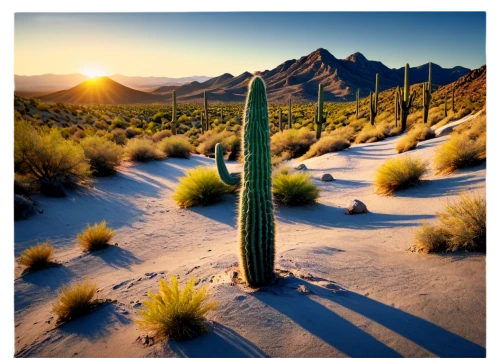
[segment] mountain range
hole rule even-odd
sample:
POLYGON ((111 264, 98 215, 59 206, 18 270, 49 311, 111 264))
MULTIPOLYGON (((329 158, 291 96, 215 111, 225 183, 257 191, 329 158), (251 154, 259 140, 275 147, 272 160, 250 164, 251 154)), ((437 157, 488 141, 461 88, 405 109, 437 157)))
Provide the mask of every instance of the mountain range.
MULTIPOLYGON (((274 103, 286 102, 290 96, 294 102, 308 102, 316 100, 318 86, 321 82, 324 86, 324 100, 329 101, 351 101, 355 99, 356 90, 360 89, 360 97, 367 97, 375 84, 375 74, 380 74, 380 91, 403 84, 404 76, 404 67, 397 69, 390 69, 381 62, 369 60, 359 52, 353 54, 344 59, 338 59, 325 49, 320 48, 306 56, 284 62, 272 70, 259 71, 253 74, 245 72, 236 77, 228 73, 203 81, 194 81, 184 84, 171 84, 160 86, 148 93, 128 88, 110 78, 93 83, 100 86, 100 90, 92 91, 92 79, 67 90, 40 97, 47 101, 58 101, 77 104, 102 103, 128 104, 133 103, 164 102, 171 100, 171 92, 175 89, 178 101, 200 101, 203 97, 203 92, 207 91, 209 100, 218 101, 245 101, 247 86, 254 74, 260 76, 266 81, 268 100, 274 103)), ((437 64, 433 64, 433 85, 440 86, 452 83, 470 71, 470 69, 459 66, 451 68, 443 68, 437 64)), ((427 81, 428 73, 428 64, 410 68, 410 80, 412 84, 427 81)))

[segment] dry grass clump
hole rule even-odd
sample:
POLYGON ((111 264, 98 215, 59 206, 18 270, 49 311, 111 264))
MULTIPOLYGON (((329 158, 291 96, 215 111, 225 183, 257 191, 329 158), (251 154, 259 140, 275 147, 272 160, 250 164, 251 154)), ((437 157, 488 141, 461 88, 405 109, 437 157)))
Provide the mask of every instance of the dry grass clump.
POLYGON ((434 160, 435 167, 438 173, 446 174, 451 173, 461 168, 473 166, 479 164, 486 159, 486 132, 476 139, 471 139, 466 131, 462 133, 453 133, 451 137, 448 141, 437 148, 434 160))
POLYGON ((234 132, 232 132, 225 130, 219 131, 215 130, 211 130, 206 132, 198 138, 198 145, 196 149, 198 153, 208 156, 215 154, 215 147, 217 143, 223 143, 225 139, 234 136, 234 132))
POLYGON ((158 148, 168 157, 184 158, 188 159, 190 156, 192 148, 191 144, 185 139, 176 136, 172 136, 163 139, 162 141, 158 143, 158 148))
POLYGON ((85 155, 90 161, 91 167, 97 176, 103 176, 112 174, 116 172, 116 168, 120 163, 123 153, 123 148, 115 143, 110 141, 103 137, 93 136, 89 136, 79 141, 84 151, 85 155))
POLYGON ((169 130, 162 130, 155 133, 151 136, 151 138, 153 141, 154 142, 159 142, 163 140, 165 138, 170 137, 172 136, 172 132, 169 130))
POLYGON ((435 225, 429 225, 425 223, 414 233, 414 239, 416 247, 427 252, 433 252, 462 250, 467 251, 486 251, 486 199, 476 194, 468 195, 463 193, 459 199, 445 205, 445 211, 437 213, 439 218, 439 223, 435 225))
POLYGON ((356 144, 365 143, 369 143, 382 140, 386 137, 385 136, 382 130, 369 124, 368 124, 363 127, 363 128, 358 134, 356 137, 355 142, 356 144))
POLYGON ((416 147, 417 143, 418 143, 417 139, 414 135, 410 135, 409 133, 400 138, 396 144, 395 149, 397 153, 402 153, 410 150, 416 147))
POLYGON ((138 312, 142 319, 136 321, 141 329, 150 333, 156 338, 160 339, 165 338, 171 338, 177 340, 191 339, 207 331, 205 314, 209 311, 215 308, 218 304, 217 302, 208 302, 207 290, 207 286, 197 289, 195 287, 195 279, 191 278, 183 290, 180 290, 178 281, 176 277, 172 275, 171 280, 171 284, 160 278, 159 287, 159 294, 149 292, 150 300, 143 301, 145 308, 138 312))
POLYGON ((316 140, 315 133, 305 128, 300 129, 290 129, 275 133, 271 138, 271 152, 272 156, 282 156, 284 152, 288 153, 291 158, 296 158, 305 154, 316 140))
POLYGON ((199 205, 206 206, 222 200, 223 195, 231 191, 232 187, 225 185, 220 179, 215 169, 203 167, 197 167, 187 171, 185 176, 181 178, 179 184, 176 188, 173 197, 179 206, 187 208, 192 206, 199 205))
POLYGON ((405 155, 407 156, 398 157, 388 160, 382 164, 376 172, 375 183, 376 192, 385 195, 391 195, 396 191, 407 188, 420 182, 422 176, 427 173, 428 169, 427 163, 420 159, 405 155))
POLYGON ((87 225, 86 229, 83 230, 82 233, 77 236, 79 244, 86 250, 90 251, 94 251, 103 249, 107 247, 108 243, 115 234, 115 231, 111 229, 106 226, 106 221, 104 220, 99 224, 95 223, 93 226, 87 225))
POLYGON ((351 146, 350 145, 349 141, 339 136, 335 135, 328 135, 330 136, 325 136, 311 146, 310 149, 300 158, 303 160, 314 157, 333 152, 341 151, 351 146))
POLYGON ((96 284, 85 280, 85 281, 69 286, 64 285, 62 288, 62 293, 58 296, 59 301, 53 304, 52 312, 57 315, 59 321, 68 321, 88 313, 92 310, 93 304, 93 298, 96 293, 96 284))
POLYGON ((423 124, 415 124, 412 128, 407 135, 403 136, 396 144, 395 150, 399 153, 406 152, 416 147, 418 142, 427 140, 435 137, 435 132, 429 127, 423 124))
POLYGON ((137 161, 144 162, 154 160, 160 160, 164 158, 164 154, 160 151, 152 140, 147 138, 131 138, 127 143, 125 147, 125 154, 127 159, 133 161, 137 161))
POLYGON ((274 199, 275 199, 282 204, 292 206, 305 205, 315 203, 319 197, 320 189, 315 186, 311 181, 311 178, 309 174, 304 172, 299 172, 289 173, 285 171, 280 171, 272 180, 272 190, 274 199))
POLYGON ((19 263, 24 266, 31 270, 36 270, 41 269, 48 266, 50 263, 54 249, 48 242, 42 243, 38 243, 34 246, 31 246, 20 254, 19 263))

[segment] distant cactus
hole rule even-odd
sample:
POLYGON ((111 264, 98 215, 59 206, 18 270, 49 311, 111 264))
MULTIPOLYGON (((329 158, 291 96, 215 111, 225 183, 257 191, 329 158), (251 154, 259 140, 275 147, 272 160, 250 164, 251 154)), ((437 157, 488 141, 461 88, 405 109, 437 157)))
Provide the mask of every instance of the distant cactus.
POLYGON ((402 96, 400 91, 398 94, 400 106, 401 122, 402 131, 404 132, 406 130, 407 118, 414 99, 416 97, 416 93, 415 89, 410 95, 410 89, 409 68, 409 64, 405 64, 404 87, 404 92, 402 96))
POLYGON ((371 125, 375 125, 375 118, 377 114, 378 106, 379 83, 379 75, 377 72, 376 76, 375 93, 370 92, 370 121, 371 125))
POLYGON ((292 127, 292 100, 290 96, 288 106, 288 129, 291 129, 292 127))
POLYGON ((427 123, 428 117, 429 108, 432 97, 432 62, 429 62, 429 74, 428 81, 427 83, 423 83, 423 115, 424 123, 427 123))
POLYGON ((359 89, 357 89, 356 94, 356 119, 359 119, 359 93, 360 93, 359 89))
POLYGON ((323 85, 319 83, 318 94, 318 98, 317 109, 315 113, 316 134, 316 138, 318 141, 321 137, 322 130, 322 126, 325 121, 325 119, 323 116, 323 85))
POLYGON ((202 135, 204 134, 204 124, 203 117, 203 113, 200 113, 200 120, 201 126, 200 130, 202 135))
POLYGON ((177 113, 176 98, 176 94, 175 89, 172 94, 173 107, 172 110, 172 122, 171 129, 172 135, 176 135, 178 133, 176 132, 177 126, 177 113))
MULTIPOLYGON (((243 121, 243 148, 244 166, 242 178, 243 184, 240 189, 239 212, 240 252, 240 266, 244 279, 250 287, 259 287, 267 285, 274 276, 275 241, 275 228, 271 186, 271 159, 268 109, 265 85, 262 78, 255 76, 250 83, 245 108, 245 115, 243 121)), ((216 161, 220 178, 227 184, 233 185, 241 180, 236 175, 229 174, 222 158, 223 152, 219 143, 216 149, 216 161)))
POLYGON ((210 127, 209 124, 208 108, 207 99, 207 94, 205 90, 204 92, 204 123, 205 127, 204 130, 207 131, 208 131, 210 127))
POLYGON ((452 90, 452 110, 454 114, 455 112, 455 94, 454 96, 455 91, 455 87, 453 87, 452 90))
POLYGON ((223 109, 221 106, 220 113, 220 122, 222 125, 223 121, 223 109))
POLYGON ((395 104, 394 102, 395 110, 395 127, 398 127, 398 119, 400 119, 400 105, 401 107, 399 100, 400 102, 400 90, 399 86, 397 86, 395 92, 395 104))
POLYGON ((444 108, 444 116, 447 117, 447 93, 445 93, 444 108))
POLYGON ((283 124, 282 115, 282 111, 283 110, 279 109, 279 131, 282 132, 283 130, 283 124))

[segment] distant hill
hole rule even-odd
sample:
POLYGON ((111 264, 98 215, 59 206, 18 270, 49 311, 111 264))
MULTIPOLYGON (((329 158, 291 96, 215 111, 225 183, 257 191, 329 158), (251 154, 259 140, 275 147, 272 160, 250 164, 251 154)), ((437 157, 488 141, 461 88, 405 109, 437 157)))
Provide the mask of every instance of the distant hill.
POLYGON ((15 94, 28 93, 48 93, 64 89, 70 88, 79 84, 88 79, 88 77, 81 74, 55 75, 54 74, 46 74, 42 75, 26 76, 18 75, 14 75, 15 89, 15 94))
POLYGON ((99 78, 89 79, 67 90, 60 91, 47 95, 39 97, 42 101, 67 103, 76 104, 125 104, 148 103, 160 102, 165 100, 163 96, 136 90, 125 86, 107 77, 97 77, 99 78))

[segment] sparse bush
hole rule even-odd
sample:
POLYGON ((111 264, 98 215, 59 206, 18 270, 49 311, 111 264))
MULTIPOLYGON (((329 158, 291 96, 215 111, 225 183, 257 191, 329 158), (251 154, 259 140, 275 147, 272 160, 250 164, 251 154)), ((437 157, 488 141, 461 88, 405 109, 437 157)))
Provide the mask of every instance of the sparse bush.
POLYGON ((85 281, 69 286, 63 285, 61 293, 58 298, 58 302, 53 304, 52 312, 58 316, 58 321, 68 321, 88 313, 92 310, 93 304, 93 298, 96 293, 96 284, 85 280, 85 281))
POLYGON ((93 226, 87 225, 86 229, 83 230, 82 233, 77 236, 79 244, 86 250, 90 251, 94 251, 103 249, 107 247, 108 243, 115 234, 115 231, 109 228, 107 228, 105 219, 99 224, 94 224, 93 226))
POLYGON ((95 172, 96 175, 100 176, 112 174, 116 172, 116 168, 120 163, 123 153, 123 148, 113 142, 109 141, 102 137, 91 136, 83 139, 80 143, 84 151, 85 155, 90 161, 91 167, 95 172))
POLYGON ((179 206, 184 207, 189 207, 197 205, 205 206, 221 201, 224 194, 232 190, 230 186, 225 185, 219 178, 216 170, 203 167, 197 167, 187 171, 185 176, 181 178, 179 184, 176 188, 173 197, 179 206))
POLYGON ((410 131, 397 142, 395 148, 398 153, 406 152, 416 147, 418 142, 427 140, 435 137, 435 132, 431 128, 426 125, 422 124, 415 124, 410 131))
POLYGON ((414 241, 418 249, 427 252, 427 253, 443 251, 447 249, 447 241, 449 237, 449 233, 443 228, 437 225, 430 225, 423 221, 422 226, 420 226, 414 233, 414 241))
POLYGON ((453 134, 448 141, 437 148, 434 160, 435 167, 438 173, 447 174, 455 171, 458 169, 477 165, 486 159, 486 137, 480 138, 476 140, 471 140, 465 132, 461 134, 453 134))
POLYGON ((21 220, 25 219, 29 216, 34 213, 33 203, 28 199, 23 196, 14 194, 14 220, 21 220))
POLYGON ((206 286, 199 289, 195 289, 195 279, 191 278, 183 290, 179 290, 179 285, 176 276, 171 276, 171 284, 160 278, 159 287, 159 294, 149 292, 150 300, 143 301, 145 308, 137 313, 143 318, 136 321, 141 329, 150 333, 156 338, 160 339, 165 338, 171 338, 177 340, 191 339, 207 331, 205 314, 217 306, 217 302, 208 302, 206 290, 206 286))
POLYGON ((281 172, 272 179, 272 187, 273 197, 279 202, 285 205, 295 206, 298 205, 304 205, 316 202, 319 196, 320 190, 311 182, 311 178, 309 174, 304 172, 289 173, 281 172))
POLYGON ((285 131, 275 133, 271 138, 271 152, 272 156, 282 155, 283 152, 289 153, 291 158, 296 158, 305 154, 316 140, 315 133, 305 128, 297 130, 298 129, 283 130, 285 131))
POLYGON ((160 160, 164 158, 163 153, 158 149, 153 141, 149 139, 145 138, 133 138, 128 141, 125 147, 125 154, 127 159, 133 161, 142 161, 142 162, 154 160, 160 160))
POLYGON ((381 129, 370 125, 371 124, 366 124, 363 128, 361 132, 360 131, 356 137, 355 142, 356 143, 358 144, 363 143, 369 143, 378 141, 382 140, 386 137, 385 136, 381 129))
POLYGON ((225 139, 234 135, 234 133, 226 130, 221 131, 211 130, 206 132, 198 138, 198 144, 197 149, 198 153, 208 156, 212 155, 215 151, 215 147, 217 143, 222 143, 225 139))
POLYGON ((300 158, 303 160, 314 157, 333 152, 341 151, 351 146, 350 145, 349 141, 336 135, 331 135, 329 136, 325 136, 311 146, 309 150, 300 158))
POLYGON ((161 130, 163 131, 156 132, 156 133, 152 135, 151 140, 152 138, 153 142, 159 142, 163 140, 165 138, 170 137, 172 136, 172 132, 169 130, 161 130))
POLYGON ((240 152, 241 142, 240 137, 236 135, 232 135, 223 139, 222 144, 223 147, 225 151, 229 153, 228 160, 237 160, 240 152))
POLYGON ((422 176, 428 172, 427 163, 418 158, 413 158, 408 155, 400 157, 397 157, 386 161, 382 165, 376 172, 375 181, 376 192, 385 195, 391 195, 396 191, 407 188, 420 182, 422 176))
POLYGON ((129 139, 133 138, 141 134, 142 134, 142 129, 131 127, 130 127, 126 129, 125 132, 126 137, 129 139))
POLYGON ((185 139, 176 136, 175 136, 165 138, 158 144, 158 148, 168 157, 186 158, 187 160, 190 156, 192 147, 190 143, 185 139))
POLYGON ((38 130, 34 129, 27 121, 15 121, 14 156, 14 162, 16 171, 22 174, 28 175, 40 181, 52 182, 69 183, 87 178, 90 174, 90 165, 81 146, 72 141, 63 139, 58 129, 43 127, 38 130))
POLYGON ((54 249, 48 242, 42 243, 38 243, 34 246, 31 246, 20 254, 19 263, 24 266, 31 270, 36 270, 41 269, 48 266, 51 260, 54 249))
POLYGON ((412 135, 409 133, 399 139, 395 147, 396 152, 399 153, 406 152, 416 147, 416 146, 418 142, 416 136, 412 135))

